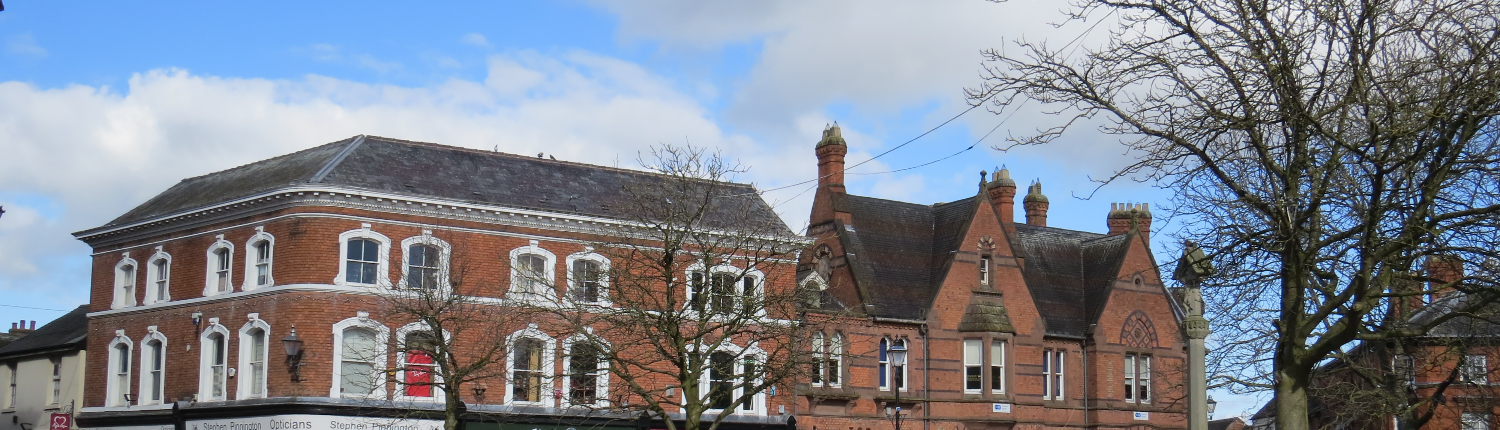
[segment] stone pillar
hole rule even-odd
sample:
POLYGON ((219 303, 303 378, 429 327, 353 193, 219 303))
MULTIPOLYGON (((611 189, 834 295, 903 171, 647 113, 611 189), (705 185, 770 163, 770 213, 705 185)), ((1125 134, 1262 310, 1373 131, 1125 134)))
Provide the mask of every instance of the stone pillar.
POLYGON ((1208 413, 1207 411, 1205 339, 1210 332, 1210 322, 1203 316, 1204 304, 1200 287, 1203 278, 1213 275, 1215 271, 1207 256, 1192 243, 1188 241, 1172 277, 1184 285, 1183 304, 1186 312, 1183 327, 1188 343, 1188 430, 1207 430, 1208 413))

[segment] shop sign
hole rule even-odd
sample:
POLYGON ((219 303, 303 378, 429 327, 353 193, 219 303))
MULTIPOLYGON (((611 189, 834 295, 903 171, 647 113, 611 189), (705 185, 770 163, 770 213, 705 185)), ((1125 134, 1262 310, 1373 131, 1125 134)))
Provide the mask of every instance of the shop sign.
POLYGON ((187 430, 443 430, 444 421, 427 419, 389 418, 298 414, 280 415, 192 421, 187 421, 187 430))
POLYGON ((62 413, 52 413, 50 420, 50 430, 70 430, 71 426, 72 426, 71 415, 62 413))

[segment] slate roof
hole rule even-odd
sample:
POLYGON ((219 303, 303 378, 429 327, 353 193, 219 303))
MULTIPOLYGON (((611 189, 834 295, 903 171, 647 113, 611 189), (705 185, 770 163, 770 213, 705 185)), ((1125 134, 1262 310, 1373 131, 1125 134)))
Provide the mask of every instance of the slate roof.
POLYGON ((1244 422, 1238 417, 1234 417, 1230 418, 1208 421, 1207 426, 1209 430, 1230 430, 1230 427, 1238 423, 1238 427, 1244 427, 1244 422))
POLYGON ((63 316, 46 324, 35 331, 5 346, 0 348, 0 359, 55 350, 84 350, 86 345, 87 325, 88 321, 87 316, 88 305, 81 305, 63 316))
MULTIPOLYGON (((849 195, 846 206, 852 217, 852 225, 839 225, 838 233, 848 254, 853 254, 850 264, 870 303, 872 316, 922 320, 943 278, 981 200, 976 197, 931 206, 868 197, 849 195)), ((1081 337, 1102 308, 1110 283, 1116 274, 1128 248, 1125 235, 1113 236, 1048 227, 1016 224, 1017 235, 1012 244, 1017 254, 1028 257, 1023 275, 1046 322, 1048 334, 1081 337)))
MULTIPOLYGON (((427 143, 363 135, 201 176, 186 179, 100 228, 118 226, 188 211, 293 186, 324 185, 397 194, 618 219, 622 186, 650 187, 665 184, 665 176, 638 171, 427 143)), ((791 232, 750 184, 722 183, 720 195, 738 195, 740 199, 723 199, 732 210, 719 211, 724 220, 739 216, 727 212, 752 213, 756 219, 772 220, 788 236, 791 232)))
POLYGON ((1025 257, 1023 274, 1034 301, 1045 321, 1047 334, 1077 337, 1085 336, 1088 325, 1096 319, 1107 297, 1107 289, 1117 273, 1127 247, 1127 235, 1108 236, 1100 234, 1017 223, 1017 235, 1012 245, 1018 257, 1025 257))

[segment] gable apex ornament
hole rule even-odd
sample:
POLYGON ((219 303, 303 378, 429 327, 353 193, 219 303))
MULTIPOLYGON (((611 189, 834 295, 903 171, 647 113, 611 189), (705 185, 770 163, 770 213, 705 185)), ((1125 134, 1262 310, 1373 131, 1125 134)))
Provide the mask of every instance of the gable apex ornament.
POLYGON ((981 253, 992 253, 995 248, 995 242, 993 238, 989 235, 985 235, 980 238, 977 245, 978 249, 981 253))

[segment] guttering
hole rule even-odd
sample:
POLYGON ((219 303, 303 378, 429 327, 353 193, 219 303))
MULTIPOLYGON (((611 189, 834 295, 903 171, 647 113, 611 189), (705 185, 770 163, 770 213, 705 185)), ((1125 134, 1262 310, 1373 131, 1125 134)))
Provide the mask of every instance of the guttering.
POLYGON ((926 320, 908 319, 894 318, 876 317, 872 317, 873 322, 882 323, 904 324, 913 325, 926 325, 926 320))

